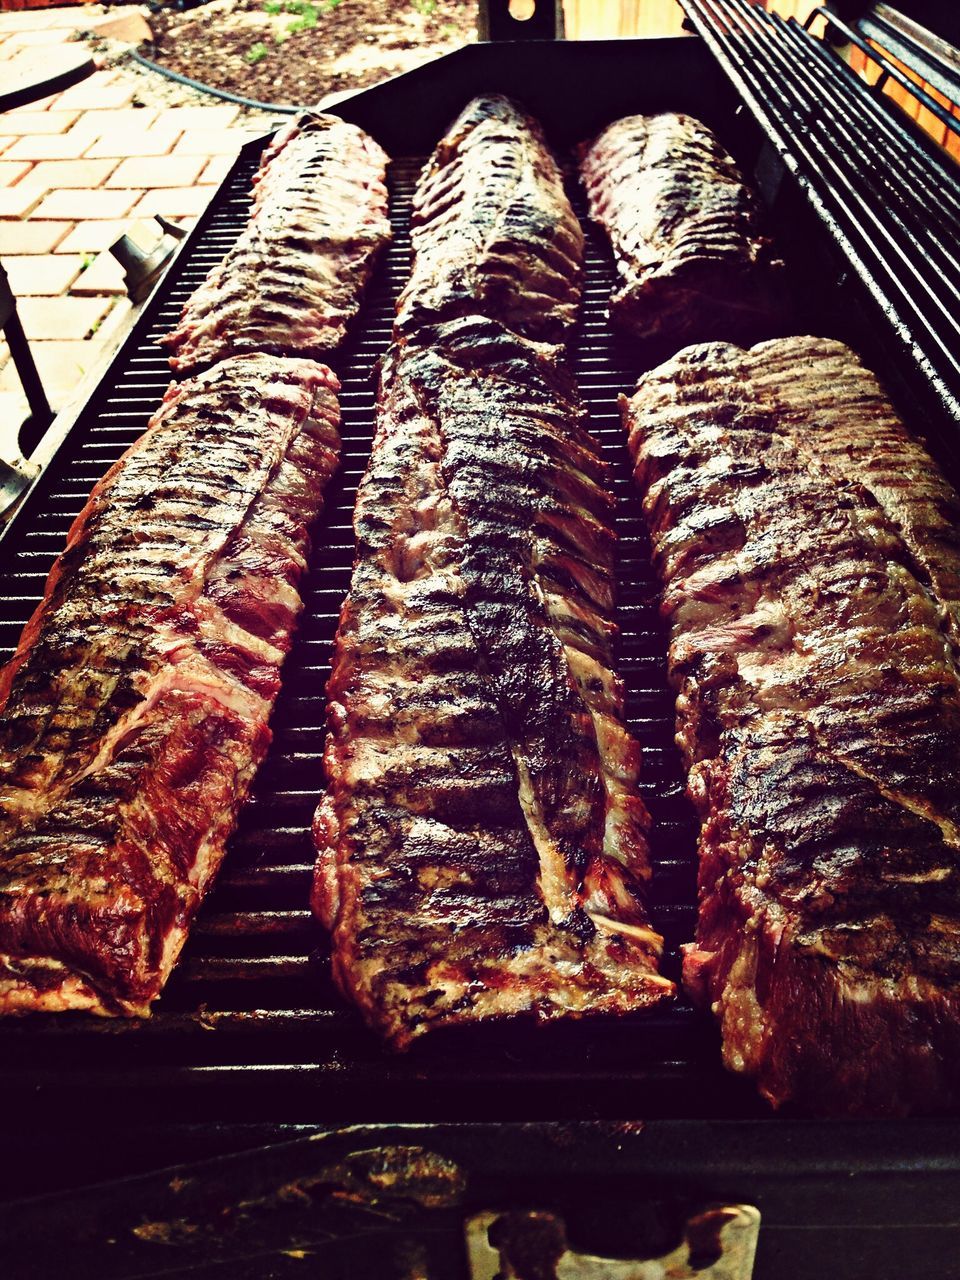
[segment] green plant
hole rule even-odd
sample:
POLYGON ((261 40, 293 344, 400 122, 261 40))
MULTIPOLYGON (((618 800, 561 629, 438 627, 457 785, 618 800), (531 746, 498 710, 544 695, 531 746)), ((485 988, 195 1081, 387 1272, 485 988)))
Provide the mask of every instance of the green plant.
POLYGON ((94 263, 96 254, 86 252, 81 255, 81 272, 85 271, 94 263))
POLYGON ((267 0, 263 5, 263 11, 268 14, 274 16, 283 12, 284 7, 283 0, 267 0))
POLYGON ((287 25, 287 30, 290 34, 316 27, 319 14, 315 5, 305 0, 288 0, 286 7, 287 11, 298 15, 295 20, 287 25))
POLYGON ((251 65, 256 65, 267 57, 270 51, 267 46, 263 41, 259 41, 249 47, 245 55, 245 60, 251 65))
POLYGON ((437 0, 411 0, 412 7, 420 14, 425 17, 429 17, 436 11, 437 5, 437 0))

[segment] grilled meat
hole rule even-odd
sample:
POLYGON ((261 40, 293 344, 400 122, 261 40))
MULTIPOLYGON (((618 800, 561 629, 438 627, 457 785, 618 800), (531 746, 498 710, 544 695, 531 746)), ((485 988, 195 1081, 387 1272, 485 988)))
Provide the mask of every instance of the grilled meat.
POLYGON ((301 602, 296 588, 305 568, 308 528, 339 455, 337 382, 328 369, 309 361, 241 355, 170 391, 144 434, 95 487, 48 579, 45 595, 0 679, 0 1011, 86 1009, 102 1014, 145 1014, 170 973, 194 915, 222 860, 224 847, 270 738, 267 722, 301 602))
POLYGON ((412 275, 398 302, 397 333, 412 334, 426 325, 464 315, 483 315, 536 340, 558 341, 575 322, 579 300, 583 234, 564 192, 561 174, 543 139, 539 125, 508 100, 495 95, 477 98, 465 108, 437 147, 420 178, 414 202, 412 239, 415 257, 412 275))
POLYGON ((821 1113, 899 1113, 955 1103, 960 1093, 960 630, 960 501, 921 445, 909 436, 873 376, 837 341, 793 337, 744 350, 719 344, 690 348, 644 378, 624 412, 671 629, 670 670, 678 696, 677 738, 689 768, 689 790, 701 816, 699 922, 683 968, 686 984, 720 1018, 727 1066, 751 1074, 774 1105, 792 1100, 821 1113))
POLYGON ((758 204, 735 164, 706 125, 689 116, 667 113, 654 116, 632 115, 610 125, 584 153, 581 169, 592 218, 604 227, 614 250, 620 286, 611 298, 610 313, 615 324, 635 337, 675 348, 688 342, 709 339, 752 341, 783 331, 778 294, 783 264, 774 258, 769 241, 760 233, 758 204))
POLYGON ((355 510, 357 552, 351 588, 343 608, 329 688, 328 794, 317 812, 316 910, 333 933, 333 974, 370 1023, 401 1046, 432 1027, 529 1012, 541 1019, 642 1009, 670 994, 671 984, 655 972, 660 940, 649 925, 642 897, 648 873, 645 809, 636 791, 639 749, 622 725, 622 688, 610 668, 613 606, 611 500, 595 445, 583 427, 576 392, 557 349, 523 340, 492 320, 467 316, 434 329, 429 344, 395 347, 383 372, 377 436, 355 510))
POLYGON ((391 239, 384 174, 387 157, 364 131, 333 116, 304 113, 279 133, 265 152, 254 180, 252 215, 236 244, 189 299, 176 329, 161 341, 171 350, 170 365, 178 371, 192 370, 233 354, 258 351, 295 356, 322 356, 340 345, 359 305, 379 252, 391 239))

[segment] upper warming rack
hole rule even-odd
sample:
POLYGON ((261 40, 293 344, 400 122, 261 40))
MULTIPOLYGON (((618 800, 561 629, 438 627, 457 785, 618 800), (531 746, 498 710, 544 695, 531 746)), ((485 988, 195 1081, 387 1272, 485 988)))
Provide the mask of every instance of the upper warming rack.
POLYGON ((881 79, 871 87, 831 47, 793 19, 785 20, 747 0, 680 0, 686 12, 763 128, 782 163, 792 174, 887 321, 904 358, 913 362, 950 418, 960 424, 960 184, 954 163, 890 110, 890 99, 881 96, 884 81, 892 79, 906 86, 948 130, 960 130, 960 121, 851 27, 821 8, 812 17, 823 19, 827 31, 854 45, 879 71, 881 79))

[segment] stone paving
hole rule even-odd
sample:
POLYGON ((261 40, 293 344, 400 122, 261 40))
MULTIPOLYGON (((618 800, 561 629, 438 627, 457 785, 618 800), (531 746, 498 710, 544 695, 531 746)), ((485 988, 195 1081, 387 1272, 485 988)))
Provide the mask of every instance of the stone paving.
MULTIPOLYGON (((204 208, 244 142, 273 128, 283 117, 267 117, 175 85, 163 78, 121 60, 63 92, 0 115, 0 256, 18 301, 18 310, 52 406, 61 408, 87 372, 102 361, 119 342, 131 322, 133 308, 125 293, 122 271, 108 247, 125 231, 147 249, 162 233, 151 215, 162 214, 189 227, 204 208)), ((115 38, 138 40, 146 11, 130 7, 108 10, 93 6, 0 13, 0 67, 26 50, 70 41, 81 30, 115 38)), ((27 408, 6 346, 0 342, 0 454, 7 452, 27 408)))

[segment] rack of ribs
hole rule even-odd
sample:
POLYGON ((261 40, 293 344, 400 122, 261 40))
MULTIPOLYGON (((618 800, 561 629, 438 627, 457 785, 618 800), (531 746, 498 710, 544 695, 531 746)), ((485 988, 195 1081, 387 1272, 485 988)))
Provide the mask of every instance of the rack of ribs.
POLYGON ((379 253, 391 238, 385 177, 386 155, 363 130, 329 115, 305 113, 281 131, 266 149, 254 181, 251 219, 233 247, 188 300, 177 327, 161 341, 170 351, 170 365, 179 372, 190 371, 234 354, 259 351, 292 356, 324 356, 340 345, 359 306, 379 253))
POLYGON ((356 559, 350 591, 341 614, 328 696, 330 732, 325 759, 329 790, 316 815, 315 911, 332 932, 334 978, 373 1026, 401 1047, 430 1028, 528 1012, 539 1019, 641 1010, 669 996, 673 985, 656 973, 661 940, 650 926, 642 899, 648 868, 645 808, 637 792, 639 748, 622 726, 622 687, 611 670, 613 592, 611 506, 604 465, 583 424, 576 391, 557 348, 530 342, 485 317, 462 317, 434 329, 429 344, 396 345, 382 373, 377 436, 355 509, 356 559))
POLYGON ((689 770, 689 792, 701 816, 698 928, 684 961, 685 984, 720 1019, 726 1065, 752 1076, 776 1106, 789 1100, 820 1113, 901 1113, 955 1104, 960 1091, 960 502, 922 445, 910 437, 872 374, 839 342, 805 337, 766 342, 748 351, 720 343, 690 348, 644 377, 623 410, 671 630, 670 671, 677 693, 677 738, 689 770))
POLYGON ((397 334, 412 335, 434 322, 477 314, 496 319, 514 331, 536 340, 561 341, 576 321, 582 270, 583 233, 565 194, 561 173, 545 142, 539 125, 506 98, 491 94, 473 100, 456 119, 436 149, 420 177, 414 201, 412 240, 415 257, 412 275, 398 302, 397 334))
POLYGON ((666 113, 653 116, 635 115, 614 122, 582 153, 581 172, 588 196, 590 217, 605 229, 613 249, 620 283, 610 302, 611 321, 628 334, 676 349, 686 343, 711 339, 752 342, 782 332, 780 289, 783 264, 773 256, 769 240, 761 234, 758 203, 733 161, 707 126, 688 115, 666 113))
POLYGON ((104 1015, 144 1015, 164 984, 224 855, 225 844, 270 740, 268 721, 301 603, 297 587, 305 568, 309 529, 339 456, 337 381, 328 369, 311 361, 248 355, 229 359, 169 392, 143 435, 99 482, 70 530, 67 546, 51 569, 43 599, 0 677, 0 1011, 85 1009, 104 1015))

